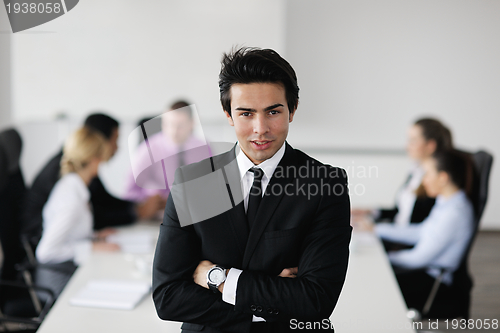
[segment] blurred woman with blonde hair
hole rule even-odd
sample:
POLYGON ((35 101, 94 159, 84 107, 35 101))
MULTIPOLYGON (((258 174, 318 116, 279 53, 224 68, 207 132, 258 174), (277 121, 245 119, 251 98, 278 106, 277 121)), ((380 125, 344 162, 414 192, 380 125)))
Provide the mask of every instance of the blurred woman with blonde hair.
POLYGON ((61 177, 54 187, 43 209, 43 230, 42 237, 36 251, 37 260, 42 263, 57 264, 67 262, 72 262, 77 265, 83 262, 92 250, 119 250, 118 245, 105 242, 103 238, 109 231, 100 232, 96 238, 93 234, 93 215, 89 204, 90 192, 87 185, 97 176, 99 164, 103 161, 107 161, 111 154, 111 148, 103 135, 87 127, 82 127, 73 133, 65 142, 61 164, 61 177))

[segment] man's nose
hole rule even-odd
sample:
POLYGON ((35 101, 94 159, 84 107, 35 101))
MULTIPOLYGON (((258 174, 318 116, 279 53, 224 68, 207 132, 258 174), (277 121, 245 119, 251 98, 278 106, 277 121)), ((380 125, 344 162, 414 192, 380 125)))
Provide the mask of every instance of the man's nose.
POLYGON ((269 131, 269 127, 267 119, 264 115, 257 114, 256 117, 254 117, 253 127, 254 133, 259 134, 264 134, 268 132, 269 131))

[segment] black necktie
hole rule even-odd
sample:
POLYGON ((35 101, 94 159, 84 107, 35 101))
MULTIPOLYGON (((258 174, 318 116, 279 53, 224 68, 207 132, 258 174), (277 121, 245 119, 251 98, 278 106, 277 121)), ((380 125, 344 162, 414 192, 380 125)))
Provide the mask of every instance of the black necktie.
POLYGON ((264 173, 262 169, 258 168, 252 168, 248 171, 254 172, 254 180, 251 188, 249 192, 249 196, 247 214, 248 223, 250 228, 252 227, 262 198, 262 188, 261 184, 264 173))

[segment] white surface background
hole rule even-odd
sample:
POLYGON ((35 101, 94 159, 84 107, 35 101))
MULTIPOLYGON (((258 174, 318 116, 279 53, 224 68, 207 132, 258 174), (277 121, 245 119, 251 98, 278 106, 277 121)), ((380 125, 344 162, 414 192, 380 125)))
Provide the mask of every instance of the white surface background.
MULTIPOLYGON (((196 104, 207 136, 217 140, 231 140, 232 136, 220 109, 217 81, 221 54, 235 45, 270 47, 282 54, 296 69, 301 90, 299 110, 292 124, 289 142, 299 148, 319 147, 348 149, 404 149, 406 128, 417 118, 428 115, 438 117, 451 127, 457 147, 473 151, 483 148, 500 157, 500 111, 500 2, 492 0, 330 1, 270 0, 248 1, 213 0, 163 1, 85 0, 61 18, 23 32, 11 35, 4 7, 0 8, 0 128, 12 122, 21 129, 25 143, 23 167, 28 183, 51 154, 57 150, 66 135, 81 122, 90 110, 105 110, 122 122, 122 147, 137 120, 144 115, 157 115, 168 102, 184 97, 196 104), (55 116, 64 113, 70 120, 55 122, 55 116)), ((379 175, 361 178, 350 172, 351 184, 364 184, 365 194, 352 196, 354 206, 392 205, 397 187, 404 181, 409 163, 405 156, 361 154, 314 154, 323 161, 357 171, 362 167, 377 166, 379 175)), ((500 163, 495 163, 491 178, 489 203, 483 217, 483 228, 500 229, 500 163)), ((120 154, 101 170, 106 183, 116 193, 122 192, 124 176, 129 166, 127 149, 121 149, 120 154)))

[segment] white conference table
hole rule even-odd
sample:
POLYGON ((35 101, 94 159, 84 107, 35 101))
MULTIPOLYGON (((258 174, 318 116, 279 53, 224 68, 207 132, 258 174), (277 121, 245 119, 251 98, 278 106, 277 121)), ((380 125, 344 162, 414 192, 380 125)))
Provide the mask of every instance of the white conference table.
MULTIPOLYGON (((150 294, 134 309, 130 311, 79 307, 70 305, 69 301, 92 279, 123 279, 139 281, 151 281, 151 274, 140 270, 135 262, 151 260, 153 253, 146 255, 119 253, 93 253, 90 259, 79 267, 45 319, 38 331, 42 333, 82 333, 95 332, 118 333, 137 332, 161 333, 180 332, 181 323, 164 321, 157 317, 153 302, 150 294)), ((369 333, 413 332, 410 321, 406 317, 406 307, 393 273, 381 244, 375 236, 365 233, 354 233, 348 272, 342 293, 331 319, 337 333, 369 333)), ((120 233, 128 233, 149 232, 157 238, 159 225, 143 225, 139 224, 131 227, 121 228, 120 233)))

